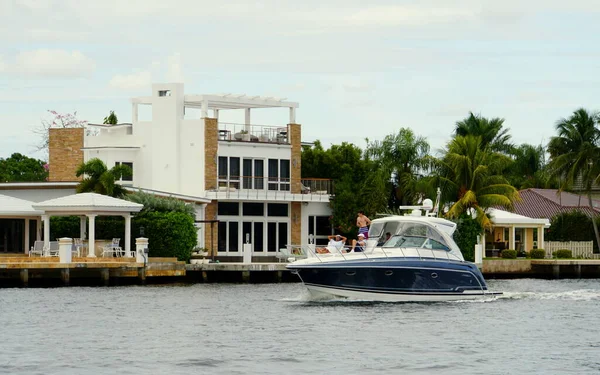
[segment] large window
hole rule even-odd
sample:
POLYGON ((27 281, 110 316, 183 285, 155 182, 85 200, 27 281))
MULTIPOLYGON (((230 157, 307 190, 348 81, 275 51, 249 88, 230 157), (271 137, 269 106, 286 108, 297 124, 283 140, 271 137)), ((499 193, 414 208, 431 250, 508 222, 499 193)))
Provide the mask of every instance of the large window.
POLYGON ((133 162, 115 162, 115 166, 117 166, 121 165, 129 167, 131 171, 131 175, 129 176, 123 176, 120 180, 120 181, 129 182, 133 181, 133 162))
POLYGON ((237 216, 239 215, 239 203, 237 202, 218 202, 218 215, 237 216))
POLYGON ((219 187, 231 188, 238 189, 240 188, 240 157, 219 157, 218 170, 218 183, 219 187))
POLYGON ((239 252, 239 223, 235 221, 220 221, 218 224, 218 252, 239 252))
POLYGON ((290 191, 290 160, 286 159, 268 159, 268 179, 269 183, 268 188, 270 190, 275 190, 290 191))
POLYGON ((308 229, 309 238, 312 234, 312 238, 315 244, 320 245, 326 245, 328 241, 328 236, 334 233, 328 216, 309 216, 308 229))

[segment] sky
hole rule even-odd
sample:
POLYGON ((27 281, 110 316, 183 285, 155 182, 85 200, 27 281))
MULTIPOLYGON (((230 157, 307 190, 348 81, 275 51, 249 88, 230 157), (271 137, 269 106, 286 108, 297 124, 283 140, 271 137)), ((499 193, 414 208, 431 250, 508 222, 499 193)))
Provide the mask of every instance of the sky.
MULTIPOLYGON (((122 123, 131 121, 131 97, 151 95, 151 83, 184 82, 186 94, 234 93, 278 97, 299 103, 296 120, 302 124, 303 141, 321 140, 326 146, 347 141, 364 148, 368 140, 379 140, 405 126, 428 140, 434 154, 448 142, 456 122, 468 116, 469 110, 486 117, 503 117, 515 143, 545 144, 554 133, 554 123, 581 107, 600 111, 600 1, 506 0, 417 0, 223 1, 181 0, 0 0, 0 158, 16 152, 43 159, 45 154, 34 149, 40 138, 34 132, 43 120, 51 120, 48 109, 64 113, 77 111, 77 118, 98 124, 113 109, 122 123)), ((253 112, 252 124, 279 125, 287 123, 289 113, 282 108, 253 112)), ((243 122, 243 111, 220 113, 224 121, 243 122)))

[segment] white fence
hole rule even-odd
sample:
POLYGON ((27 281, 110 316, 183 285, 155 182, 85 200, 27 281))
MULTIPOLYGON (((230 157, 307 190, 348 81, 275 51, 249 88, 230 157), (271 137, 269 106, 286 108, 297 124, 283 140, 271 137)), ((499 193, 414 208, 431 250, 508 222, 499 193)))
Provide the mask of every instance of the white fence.
POLYGON ((580 258, 589 259, 594 258, 593 249, 593 241, 571 241, 567 242, 545 241, 545 258, 552 258, 552 252, 563 249, 567 249, 572 251, 572 256, 575 258, 580 258))

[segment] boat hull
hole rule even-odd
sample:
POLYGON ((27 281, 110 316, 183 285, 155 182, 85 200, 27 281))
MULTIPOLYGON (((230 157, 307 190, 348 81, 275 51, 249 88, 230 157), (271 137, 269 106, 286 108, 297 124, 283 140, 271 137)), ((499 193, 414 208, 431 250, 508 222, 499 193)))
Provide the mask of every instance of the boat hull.
POLYGON ((486 284, 480 272, 474 264, 466 262, 452 262, 401 258, 397 260, 389 259, 377 261, 336 262, 291 265, 287 266, 298 275, 310 292, 319 295, 327 295, 365 300, 388 301, 441 301, 473 299, 491 297, 499 294, 488 292, 486 284))

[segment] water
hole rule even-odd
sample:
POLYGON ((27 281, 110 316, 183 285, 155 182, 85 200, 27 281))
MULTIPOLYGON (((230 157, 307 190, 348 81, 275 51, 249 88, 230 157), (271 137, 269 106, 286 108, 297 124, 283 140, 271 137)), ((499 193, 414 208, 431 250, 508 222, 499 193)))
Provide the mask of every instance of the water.
POLYGON ((251 374, 323 373, 332 374, 408 373, 413 374, 596 374, 600 372, 600 280, 491 280, 490 289, 506 291, 505 297, 490 301, 437 303, 432 304, 352 302, 338 300, 312 301, 300 284, 237 285, 221 284, 201 284, 185 286, 34 289, 0 289, 0 373, 15 374, 251 374))

